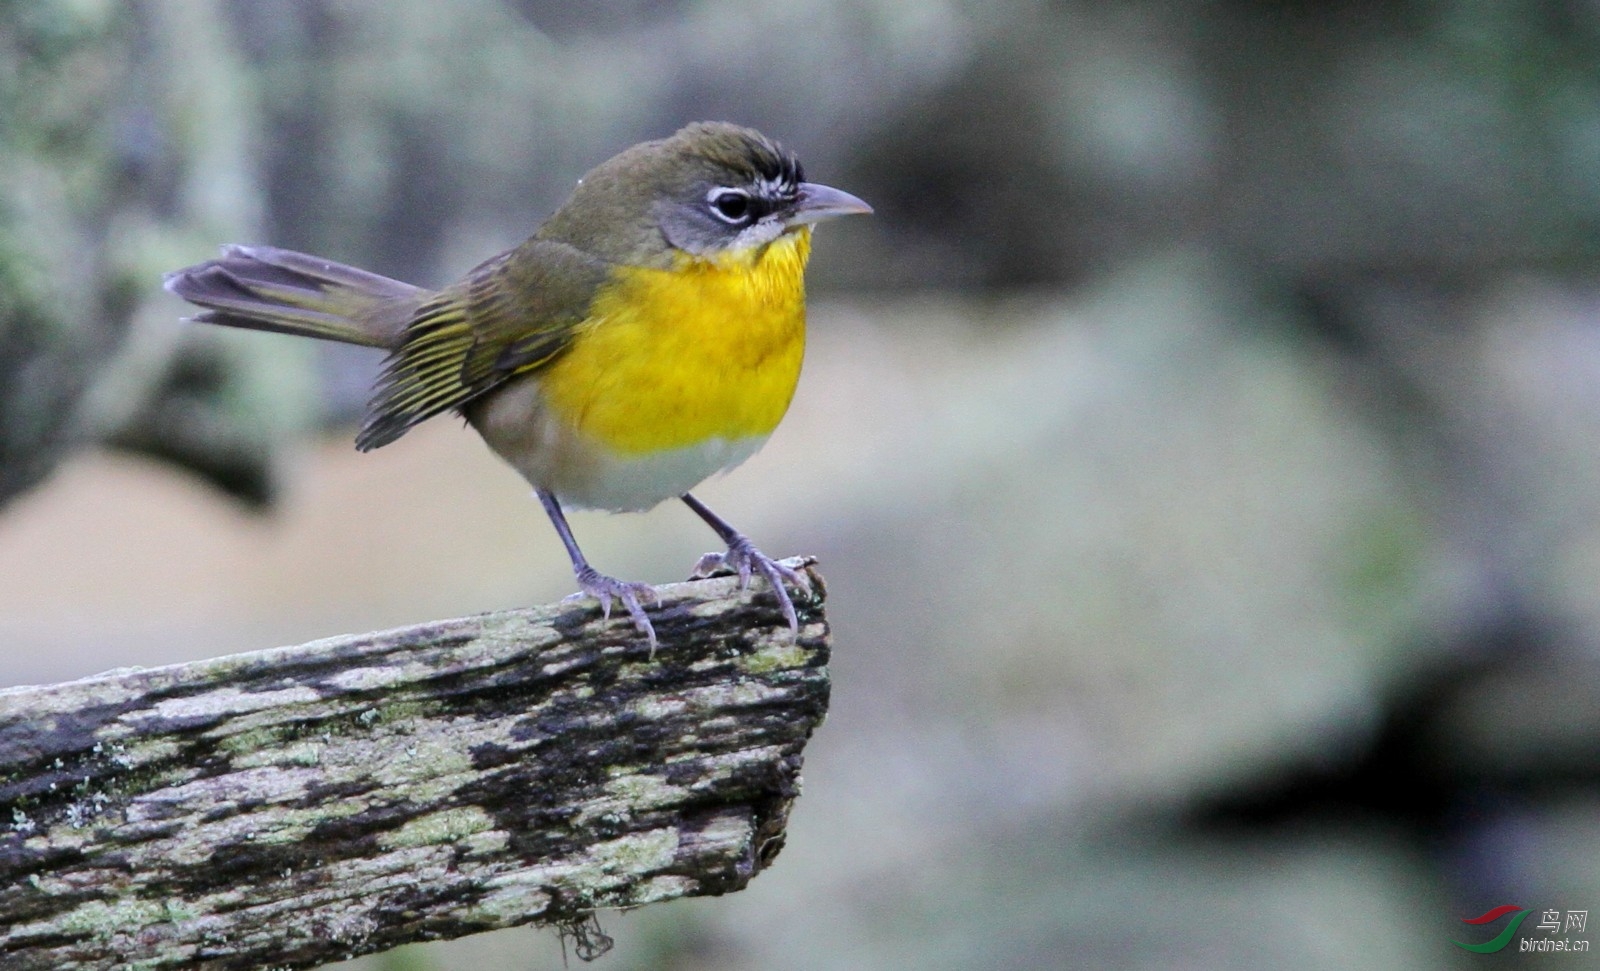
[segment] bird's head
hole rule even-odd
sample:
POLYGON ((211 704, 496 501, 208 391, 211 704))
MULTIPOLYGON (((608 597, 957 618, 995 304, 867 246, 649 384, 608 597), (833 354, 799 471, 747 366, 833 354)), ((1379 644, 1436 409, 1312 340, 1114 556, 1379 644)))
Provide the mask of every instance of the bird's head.
POLYGON ((721 122, 699 122, 687 126, 668 138, 636 145, 595 168, 581 180, 570 201, 539 231, 542 237, 562 239, 603 258, 636 265, 667 263, 677 253, 707 258, 766 245, 784 235, 833 217, 873 211, 864 201, 842 190, 806 181, 799 159, 776 142, 751 129, 721 122))

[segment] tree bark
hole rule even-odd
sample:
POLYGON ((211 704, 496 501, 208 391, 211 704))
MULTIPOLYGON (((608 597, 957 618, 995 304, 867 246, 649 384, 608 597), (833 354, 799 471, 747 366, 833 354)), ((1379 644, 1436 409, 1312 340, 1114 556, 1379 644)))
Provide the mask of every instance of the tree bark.
POLYGON ((738 890, 773 859, 783 842, 788 811, 798 793, 802 748, 827 711, 829 642, 820 579, 805 561, 789 561, 808 568, 817 595, 801 603, 799 636, 793 636, 761 581, 742 593, 731 576, 664 586, 652 615, 661 643, 654 657, 624 614, 605 622, 591 600, 492 614, 146 670, 121 670, 73 682, 0 691, 0 966, 21 971, 103 968, 176 969, 303 968, 395 946, 529 923, 580 926, 597 910, 738 890))

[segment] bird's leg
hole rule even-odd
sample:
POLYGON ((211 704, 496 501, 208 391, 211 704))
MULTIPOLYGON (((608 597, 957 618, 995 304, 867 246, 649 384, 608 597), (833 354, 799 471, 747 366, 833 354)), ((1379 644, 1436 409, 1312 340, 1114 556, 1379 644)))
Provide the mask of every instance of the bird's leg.
POLYGON ((613 598, 620 600, 626 608, 638 630, 647 637, 652 658, 657 646, 655 631, 641 604, 642 599, 658 601, 658 594, 652 586, 644 583, 622 581, 600 573, 588 564, 577 543, 556 497, 544 488, 535 488, 536 493, 568 553, 581 592, 566 599, 588 596, 599 600, 604 618, 609 619, 613 598))
POLYGON ((682 501, 707 523, 728 546, 727 552, 705 554, 697 564, 693 576, 697 578, 706 576, 724 566, 738 572, 740 589, 747 589, 753 572, 758 572, 768 580, 792 632, 798 634, 797 614, 785 585, 785 580, 809 596, 813 590, 806 575, 772 559, 755 547, 749 539, 690 494, 686 493, 681 496, 682 501))

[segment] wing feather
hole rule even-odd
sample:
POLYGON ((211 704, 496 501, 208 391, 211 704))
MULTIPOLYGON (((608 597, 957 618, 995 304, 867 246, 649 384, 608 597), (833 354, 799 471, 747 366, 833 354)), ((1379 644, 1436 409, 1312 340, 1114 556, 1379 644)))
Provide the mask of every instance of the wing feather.
POLYGON ((517 374, 538 370, 556 358, 569 344, 586 319, 595 294, 609 276, 610 265, 567 244, 536 238, 475 268, 467 277, 424 302, 406 325, 402 341, 387 359, 356 444, 363 452, 392 442, 418 423, 440 413, 459 408, 517 374))

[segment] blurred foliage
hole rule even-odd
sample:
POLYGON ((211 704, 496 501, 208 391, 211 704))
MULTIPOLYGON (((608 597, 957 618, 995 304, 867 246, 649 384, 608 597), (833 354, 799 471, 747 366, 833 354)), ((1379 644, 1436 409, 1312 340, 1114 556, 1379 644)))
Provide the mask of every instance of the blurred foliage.
MULTIPOLYGON (((155 285, 163 271, 177 264, 189 234, 233 235, 255 209, 230 171, 241 167, 239 148, 219 138, 241 105, 206 97, 224 89, 171 66, 175 40, 161 20, 178 21, 178 8, 69 0, 0 3, 0 280, 0 502, 34 485, 75 448, 94 441, 125 446, 190 466, 244 500, 263 502, 274 490, 274 448, 314 414, 309 381, 292 377, 304 371, 304 350, 271 348, 259 352, 229 335, 182 332, 155 285), (219 183, 237 190, 218 205, 205 199, 219 183)), ((207 19, 190 12, 180 18, 188 31, 203 31, 207 19)), ((190 55, 185 65, 218 68, 190 55)))
POLYGON ((1049 4, 985 37, 973 56, 924 98, 896 113, 856 154, 856 185, 880 206, 895 233, 851 280, 998 287, 1070 282, 1174 237, 1207 240, 1280 278, 1362 270, 1460 276, 1519 266, 1593 267, 1600 248, 1600 15, 1589 3, 1271 3, 1049 4))
POLYGON ((122 22, 114 5, 29 3, 16 0, 0 4, 0 132, 0 260, 0 425, 0 499, 37 483, 77 436, 75 407, 96 368, 111 358, 126 324, 127 296, 105 272, 106 254, 95 238, 121 185, 108 142, 113 98, 131 71, 122 22))

